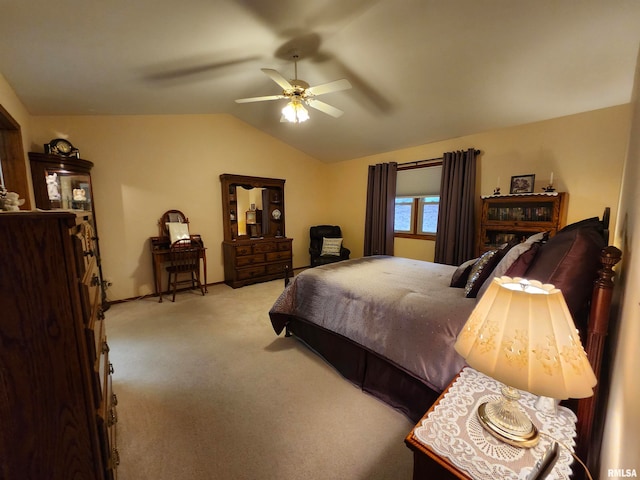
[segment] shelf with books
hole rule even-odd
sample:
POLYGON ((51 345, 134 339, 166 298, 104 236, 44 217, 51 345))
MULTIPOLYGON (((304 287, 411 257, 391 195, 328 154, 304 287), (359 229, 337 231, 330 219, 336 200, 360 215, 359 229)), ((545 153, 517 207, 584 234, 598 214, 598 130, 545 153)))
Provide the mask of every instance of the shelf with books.
POLYGON ((567 196, 566 192, 554 192, 553 194, 545 193, 540 194, 491 196, 482 197, 482 210, 480 223, 476 241, 476 253, 480 255, 485 252, 517 238, 521 240, 535 233, 546 231, 552 236, 566 224, 567 196))

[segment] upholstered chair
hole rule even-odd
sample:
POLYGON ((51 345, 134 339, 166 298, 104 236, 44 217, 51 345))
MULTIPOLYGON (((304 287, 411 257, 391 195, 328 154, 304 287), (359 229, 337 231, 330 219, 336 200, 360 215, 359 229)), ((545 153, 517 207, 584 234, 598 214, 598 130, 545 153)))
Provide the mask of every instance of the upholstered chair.
POLYGON ((327 264, 349 259, 350 250, 342 245, 342 234, 339 226, 327 225, 310 226, 310 246, 309 250, 311 267, 327 264))

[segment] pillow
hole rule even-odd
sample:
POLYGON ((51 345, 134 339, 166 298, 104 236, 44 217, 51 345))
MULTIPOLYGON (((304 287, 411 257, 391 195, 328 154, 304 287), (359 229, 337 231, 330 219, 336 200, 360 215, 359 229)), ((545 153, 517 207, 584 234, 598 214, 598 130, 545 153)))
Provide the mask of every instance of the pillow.
POLYGON ((189 239, 190 237, 187 223, 169 222, 167 224, 170 238, 170 242, 173 243, 179 240, 184 239, 189 239))
POLYGON ((590 228, 600 232, 604 232, 604 227, 602 221, 597 217, 592 217, 574 223, 566 226, 562 228, 559 232, 565 232, 576 229, 583 228, 590 228))
POLYGON ((450 287, 461 288, 465 287, 467 281, 471 270, 473 266, 479 258, 475 258, 464 262, 459 266, 458 266, 451 279, 450 287))
POLYGON ((532 245, 525 242, 523 242, 511 248, 497 263, 490 276, 487 276, 478 290, 476 297, 481 297, 488 288, 491 282, 494 277, 500 277, 507 274, 505 273, 511 265, 523 254, 530 249, 532 245))
POLYGON ((482 285, 493 271, 501 256, 499 250, 489 250, 480 256, 478 260, 473 265, 469 274, 469 276, 465 286, 465 296, 468 298, 475 298, 482 285))
POLYGON ((530 248, 520 255, 508 268, 505 272, 504 275, 514 278, 515 277, 525 277, 528 269, 534 260, 539 248, 540 248, 541 242, 536 242, 531 245, 530 248))
MULTIPOLYGON (((530 236, 523 242, 517 244, 505 251, 505 253, 494 269, 493 277, 501 277, 506 274, 507 270, 511 267, 514 262, 518 260, 521 255, 530 250, 533 245, 537 244, 547 238, 549 232, 541 232, 530 236)), ((482 292, 488 288, 488 285, 483 285, 482 292)))
MULTIPOLYGON (((467 281, 467 285, 464 286, 467 290, 467 298, 473 298, 477 297, 481 290, 483 292, 489 287, 490 279, 498 276, 495 272, 496 268, 505 256, 508 255, 511 250, 520 244, 518 238, 514 236, 514 238, 500 247, 492 257, 489 265, 483 266, 481 274, 477 275, 477 278, 473 279, 473 287, 469 290, 467 288, 469 281, 467 281)), ((471 272, 469 275, 469 280, 471 280, 473 275, 471 272)))
POLYGON ((329 238, 323 237, 323 242, 320 256, 340 256, 340 254, 343 238, 329 238))
POLYGON ((593 283, 597 277, 597 273, 600 267, 600 252, 607 245, 602 235, 602 223, 588 219, 564 228, 560 231, 546 243, 540 246, 539 251, 526 273, 526 278, 539 280, 544 283, 550 283, 562 291, 568 307, 575 319, 592 294, 593 283))

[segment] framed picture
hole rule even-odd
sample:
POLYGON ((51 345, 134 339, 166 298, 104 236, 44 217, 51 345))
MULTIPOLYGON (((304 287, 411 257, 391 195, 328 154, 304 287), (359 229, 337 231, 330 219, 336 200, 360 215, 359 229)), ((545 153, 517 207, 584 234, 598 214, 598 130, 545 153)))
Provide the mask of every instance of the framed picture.
POLYGON ((510 190, 510 194, 527 193, 532 193, 534 189, 535 174, 529 174, 527 175, 520 175, 511 177, 510 190))

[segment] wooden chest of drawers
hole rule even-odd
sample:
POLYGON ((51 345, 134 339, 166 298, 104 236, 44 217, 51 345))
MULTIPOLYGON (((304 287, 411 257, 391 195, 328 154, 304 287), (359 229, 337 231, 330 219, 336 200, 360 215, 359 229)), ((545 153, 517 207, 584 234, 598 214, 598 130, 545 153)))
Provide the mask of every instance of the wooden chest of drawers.
POLYGON ((236 289, 249 284, 267 281, 279 278, 284 278, 286 269, 292 270, 292 238, 262 238, 258 239, 229 241, 223 242, 225 277, 225 283, 236 289))
POLYGON ((3 390, 0 400, 0 478, 65 480, 72 478, 111 480, 116 478, 118 458, 115 429, 117 417, 115 409, 116 398, 111 389, 111 366, 109 362, 95 237, 90 215, 65 212, 12 212, 0 214, 0 352, 0 384, 3 390))

